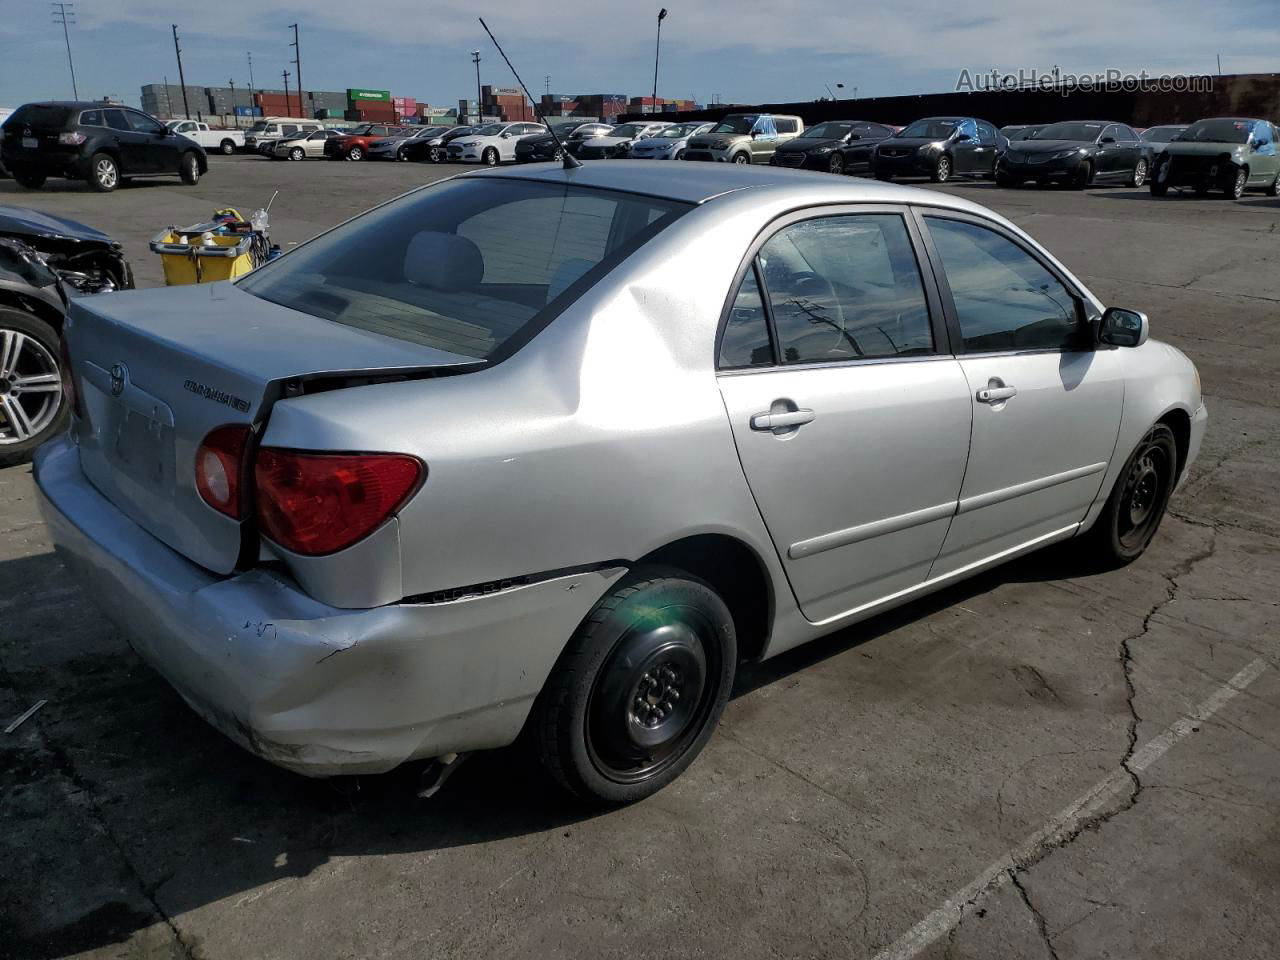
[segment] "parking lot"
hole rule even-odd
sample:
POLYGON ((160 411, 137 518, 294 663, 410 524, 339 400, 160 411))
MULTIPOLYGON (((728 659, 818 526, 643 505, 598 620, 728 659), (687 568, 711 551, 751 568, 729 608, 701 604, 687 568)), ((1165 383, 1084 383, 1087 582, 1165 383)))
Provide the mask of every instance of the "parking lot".
MULTIPOLYGON (((42 698, 49 704, 0 743, 0 957, 588 957, 1115 958, 1274 958, 1280 930, 1280 526, 1280 286, 1280 199, 1152 198, 1144 188, 1008 190, 977 181, 938 187, 991 206, 1042 241, 1106 302, 1148 311, 1154 336, 1182 348, 1198 364, 1211 419, 1201 456, 1148 552, 1128 568, 1096 574, 1059 549, 1035 555, 759 665, 744 666, 718 734, 684 777, 649 801, 603 814, 576 806, 546 784, 518 748, 475 757, 431 800, 416 799, 414 771, 339 781, 304 780, 250 756, 200 720, 63 575, 36 509, 30 466, 0 470, 0 718, 11 719, 42 698)), ((285 249, 372 205, 460 168, 388 163, 279 162, 216 156, 197 187, 155 180, 96 195, 75 181, 32 192, 0 179, 0 204, 25 204, 98 226, 123 242, 141 287, 162 284, 161 264, 145 243, 165 225, 195 222, 228 205, 247 215, 280 191, 271 210, 272 238, 285 249)))

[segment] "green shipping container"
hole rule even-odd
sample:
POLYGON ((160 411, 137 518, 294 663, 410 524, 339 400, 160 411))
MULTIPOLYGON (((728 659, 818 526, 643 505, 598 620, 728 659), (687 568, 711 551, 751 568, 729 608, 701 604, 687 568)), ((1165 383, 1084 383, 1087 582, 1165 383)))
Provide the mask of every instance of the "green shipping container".
POLYGON ((362 88, 348 88, 347 93, 348 101, 361 100, 369 100, 391 102, 391 92, 388 90, 373 90, 362 88))

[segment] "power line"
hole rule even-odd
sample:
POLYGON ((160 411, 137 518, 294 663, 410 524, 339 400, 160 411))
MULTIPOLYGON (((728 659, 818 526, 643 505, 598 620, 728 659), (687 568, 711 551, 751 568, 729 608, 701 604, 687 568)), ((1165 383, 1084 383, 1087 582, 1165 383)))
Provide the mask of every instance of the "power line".
POLYGON ((68 2, 52 2, 53 22, 59 23, 63 26, 65 42, 73 87, 74 99, 79 100, 78 91, 70 43, 68 26, 76 24, 74 7, 74 3, 68 2))

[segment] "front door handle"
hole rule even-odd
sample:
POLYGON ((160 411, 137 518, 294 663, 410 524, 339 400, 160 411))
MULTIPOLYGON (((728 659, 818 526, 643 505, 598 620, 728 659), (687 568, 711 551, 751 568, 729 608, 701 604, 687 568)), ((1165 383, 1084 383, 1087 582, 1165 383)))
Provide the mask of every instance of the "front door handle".
POLYGON ((1005 385, 999 378, 991 378, 987 387, 977 391, 976 398, 979 402, 991 404, 1000 403, 1017 395, 1017 387, 1005 385))
POLYGON ((815 419, 814 410, 802 408, 794 411, 762 413, 754 414, 750 420, 751 429, 759 431, 765 431, 797 427, 809 423, 815 419))

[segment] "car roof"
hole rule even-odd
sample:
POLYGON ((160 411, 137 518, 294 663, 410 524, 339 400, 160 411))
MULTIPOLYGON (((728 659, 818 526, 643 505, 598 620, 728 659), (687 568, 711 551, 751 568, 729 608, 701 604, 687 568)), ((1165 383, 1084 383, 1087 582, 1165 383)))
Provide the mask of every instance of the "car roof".
POLYGON ((925 204, 990 215, 987 209, 961 198, 929 190, 851 177, 834 177, 825 172, 805 171, 761 165, 694 163, 655 164, 650 161, 613 159, 606 161, 585 161, 577 168, 567 169, 557 164, 478 170, 460 174, 460 178, 488 178, 530 180, 628 192, 699 205, 720 196, 749 189, 767 191, 773 195, 793 193, 798 204, 850 203, 925 204))

